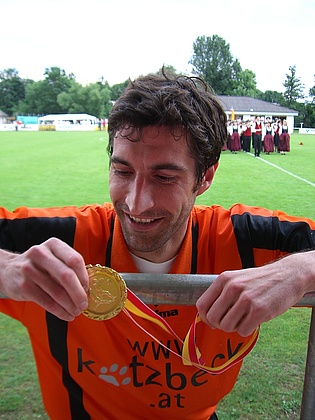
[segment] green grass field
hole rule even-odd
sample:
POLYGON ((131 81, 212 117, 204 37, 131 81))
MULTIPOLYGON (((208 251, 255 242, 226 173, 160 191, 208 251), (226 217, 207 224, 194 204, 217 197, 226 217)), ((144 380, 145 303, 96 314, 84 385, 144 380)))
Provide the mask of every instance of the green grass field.
MULTIPOLYGON (((89 203, 108 201, 108 162, 106 154, 106 133, 100 132, 75 133, 69 132, 0 132, 0 178, 0 205, 12 209, 22 205, 37 207, 58 206, 71 204, 78 205, 89 203)), ((310 314, 310 309, 292 308, 283 315, 262 326, 259 341, 252 352, 246 359, 235 389, 221 403, 218 410, 220 420, 240 419, 251 420, 298 419, 301 403, 310 314)), ((278 154, 262 155, 262 160, 241 152, 235 155, 226 151, 222 153, 220 164, 212 186, 204 195, 198 198, 199 204, 219 204, 227 208, 237 202, 279 209, 291 214, 315 218, 315 169, 314 165, 315 151, 315 135, 291 135, 291 152, 284 156, 278 154)), ((26 331, 15 321, 0 315, 0 419, 23 419, 47 418, 42 405, 33 359, 26 331)))

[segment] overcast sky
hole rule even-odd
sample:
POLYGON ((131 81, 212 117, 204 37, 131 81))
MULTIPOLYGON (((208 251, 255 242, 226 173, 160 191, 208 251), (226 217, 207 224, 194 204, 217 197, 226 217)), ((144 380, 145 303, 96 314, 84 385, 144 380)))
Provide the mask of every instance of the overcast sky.
POLYGON ((283 84, 290 65, 296 65, 297 75, 306 86, 306 92, 314 85, 315 63, 314 43, 315 39, 315 0, 265 0, 261 2, 250 0, 237 1, 224 0, 28 0, 0 0, 0 69, 17 68, 20 77, 41 80, 46 67, 57 66, 76 76, 77 81, 83 84, 97 81, 102 77, 112 85, 151 72, 156 72, 164 64, 173 65, 178 72, 190 73, 189 61, 193 54, 193 43, 198 36, 221 36, 230 46, 231 55, 239 60, 243 70, 248 69, 256 73, 257 89, 284 92, 283 84))

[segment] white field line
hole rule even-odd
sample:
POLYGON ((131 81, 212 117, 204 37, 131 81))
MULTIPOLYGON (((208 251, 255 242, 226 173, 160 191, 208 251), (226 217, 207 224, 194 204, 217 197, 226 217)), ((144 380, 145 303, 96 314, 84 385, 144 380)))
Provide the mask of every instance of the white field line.
MULTIPOLYGON (((268 164, 282 171, 287 174, 300 180, 312 186, 313 187, 315 187, 315 183, 312 182, 286 170, 260 157, 256 157, 256 159, 258 159, 263 162, 268 164)), ((254 157, 254 154, 250 153, 246 153, 249 154, 254 157)))

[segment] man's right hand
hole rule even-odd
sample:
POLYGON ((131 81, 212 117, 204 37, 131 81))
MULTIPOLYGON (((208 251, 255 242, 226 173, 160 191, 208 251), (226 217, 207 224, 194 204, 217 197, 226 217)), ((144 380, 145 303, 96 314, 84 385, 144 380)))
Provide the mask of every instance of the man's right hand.
POLYGON ((80 314, 82 310, 87 309, 87 294, 89 282, 88 275, 85 267, 85 263, 82 256, 67 244, 56 238, 51 238, 44 243, 32 247, 22 254, 17 254, 2 250, 0 250, 0 290, 6 297, 18 301, 31 301, 36 303, 52 314, 66 321, 70 321, 80 314))

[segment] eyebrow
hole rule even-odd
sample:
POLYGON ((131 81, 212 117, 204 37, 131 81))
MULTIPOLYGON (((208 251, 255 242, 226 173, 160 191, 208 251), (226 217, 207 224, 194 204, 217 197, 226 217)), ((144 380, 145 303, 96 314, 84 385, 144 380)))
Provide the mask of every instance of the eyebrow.
MULTIPOLYGON (((157 164, 152 166, 150 169, 155 170, 167 170, 179 172, 183 172, 181 173, 187 172, 187 168, 183 166, 178 165, 171 163, 160 163, 162 164, 157 164)), ((126 160, 119 157, 111 156, 110 160, 110 164, 116 163, 131 167, 132 165, 126 160)))
POLYGON ((130 166, 130 164, 125 160, 118 157, 111 156, 110 159, 110 164, 115 163, 121 164, 126 166, 130 166))

